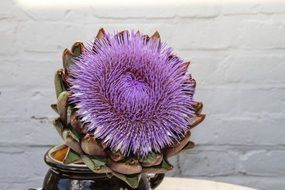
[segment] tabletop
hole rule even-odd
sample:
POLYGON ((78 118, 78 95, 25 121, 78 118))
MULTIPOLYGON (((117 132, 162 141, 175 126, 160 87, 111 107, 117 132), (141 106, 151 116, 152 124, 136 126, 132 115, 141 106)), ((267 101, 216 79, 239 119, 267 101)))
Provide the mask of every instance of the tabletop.
MULTIPOLYGON (((166 177, 160 185, 154 190, 257 190, 255 189, 241 186, 237 185, 219 182, 213 181, 196 179, 182 178, 166 177)), ((32 188, 28 190, 42 190, 42 188, 32 189, 32 188)))
POLYGON ((196 179, 182 178, 178 178, 166 177, 156 190, 254 190, 256 189, 241 186, 237 185, 219 182, 213 181, 204 180, 196 179))

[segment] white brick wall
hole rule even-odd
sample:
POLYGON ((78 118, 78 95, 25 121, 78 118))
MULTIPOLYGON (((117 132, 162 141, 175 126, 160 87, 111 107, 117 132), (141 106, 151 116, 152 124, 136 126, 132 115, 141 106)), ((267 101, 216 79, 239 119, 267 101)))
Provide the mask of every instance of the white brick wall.
POLYGON ((47 168, 43 161, 43 154, 51 146, 62 142, 51 124, 51 120, 55 115, 48 106, 55 101, 53 82, 53 75, 57 68, 61 67, 61 53, 65 47, 69 47, 77 40, 87 42, 92 40, 99 28, 103 27, 110 31, 125 29, 139 29, 146 34, 158 30, 165 41, 176 50, 178 54, 192 62, 190 71, 198 82, 196 97, 204 102, 207 118, 205 122, 193 130, 193 140, 199 144, 195 150, 172 159, 176 167, 169 175, 217 180, 239 184, 266 190, 285 190, 285 184, 285 66, 285 1, 259 0, 228 1, 212 0, 195 2, 181 0, 164 3, 147 1, 147 6, 133 4, 109 5, 85 3, 78 7, 66 3, 62 6, 52 5, 51 1, 40 1, 43 3, 31 4, 36 0, 0 0, 0 7, 0 145, 0 183, 1 189, 17 190, 40 186, 47 168), (44 4, 49 2, 49 6, 44 4))

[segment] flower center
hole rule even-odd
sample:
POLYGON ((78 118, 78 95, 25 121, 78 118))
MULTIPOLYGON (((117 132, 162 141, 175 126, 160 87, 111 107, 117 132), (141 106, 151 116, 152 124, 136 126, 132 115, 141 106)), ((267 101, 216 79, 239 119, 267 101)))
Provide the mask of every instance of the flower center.
POLYGON ((142 75, 141 76, 138 72, 132 71, 127 71, 127 72, 123 74, 122 79, 123 80, 122 82, 123 88, 122 88, 125 100, 138 104, 148 99, 150 91, 150 89, 148 85, 144 79, 142 75))

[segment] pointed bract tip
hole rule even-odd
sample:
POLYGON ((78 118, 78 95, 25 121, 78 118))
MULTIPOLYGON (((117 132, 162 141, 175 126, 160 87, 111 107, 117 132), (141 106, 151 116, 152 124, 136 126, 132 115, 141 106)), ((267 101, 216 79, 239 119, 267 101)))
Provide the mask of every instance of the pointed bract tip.
POLYGON ((85 49, 85 47, 83 43, 79 41, 78 41, 74 43, 71 49, 71 51, 74 57, 75 56, 79 56, 85 49))
POLYGON ((190 64, 190 61, 186 61, 188 62, 184 62, 181 66, 181 68, 182 68, 184 72, 186 72, 190 64))
POLYGON ((158 31, 155 31, 153 35, 152 34, 151 39, 160 39, 160 35, 158 31))
POLYGON ((105 37, 106 34, 104 29, 102 28, 100 28, 98 32, 96 37, 97 39, 101 39, 105 37))

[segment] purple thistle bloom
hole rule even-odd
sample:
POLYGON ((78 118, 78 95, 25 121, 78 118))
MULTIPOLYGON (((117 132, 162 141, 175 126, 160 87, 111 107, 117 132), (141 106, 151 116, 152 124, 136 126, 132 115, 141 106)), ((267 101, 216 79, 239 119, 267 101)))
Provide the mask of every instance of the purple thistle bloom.
POLYGON ((75 63, 70 69, 72 75, 69 79, 71 96, 70 102, 75 104, 82 122, 84 122, 89 132, 99 139, 114 151, 119 151, 126 156, 132 155, 145 156, 151 152, 159 152, 163 149, 177 143, 183 136, 188 129, 189 119, 193 118, 195 114, 192 110, 194 89, 195 88, 190 76, 185 74, 185 69, 182 60, 173 55, 172 49, 167 47, 157 39, 150 39, 137 33, 125 31, 116 35, 108 34, 102 39, 96 39, 79 58, 75 59, 75 63))

